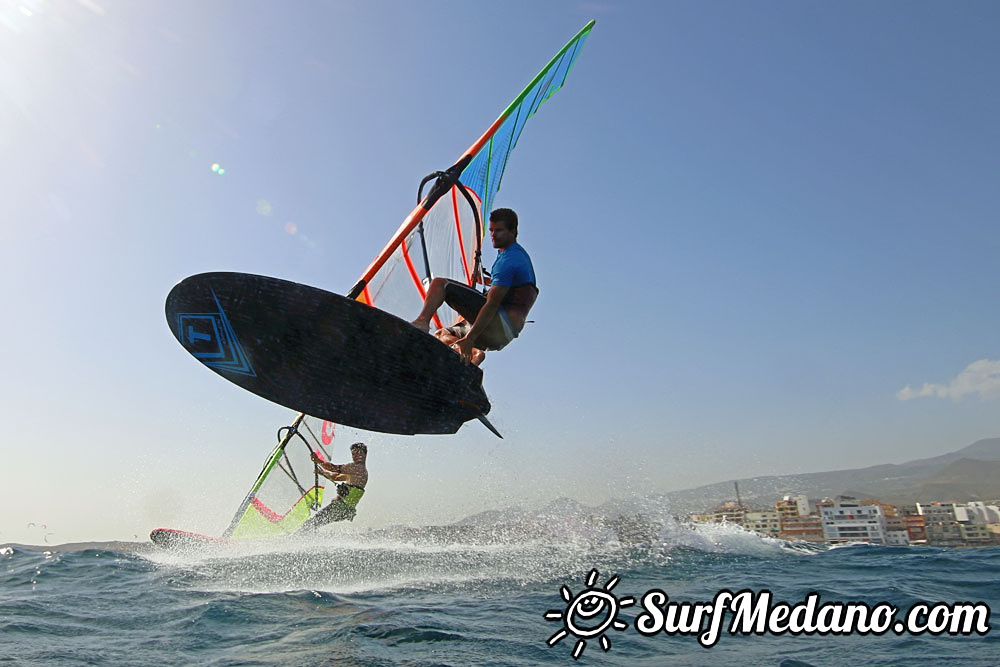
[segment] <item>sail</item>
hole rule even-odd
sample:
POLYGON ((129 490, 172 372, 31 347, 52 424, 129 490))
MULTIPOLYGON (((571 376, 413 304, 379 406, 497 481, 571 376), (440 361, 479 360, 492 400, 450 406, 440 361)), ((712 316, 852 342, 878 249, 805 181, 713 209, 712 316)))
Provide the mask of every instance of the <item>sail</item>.
POLYGON ((466 152, 458 162, 462 163, 465 158, 471 158, 469 164, 463 169, 460 180, 468 188, 475 192, 482 201, 484 211, 490 211, 510 154, 516 144, 527 121, 543 103, 563 86, 595 22, 591 20, 573 39, 569 41, 505 110, 484 134, 466 152))
MULTIPOLYGON (((592 20, 563 47, 479 138, 465 151, 451 168, 433 175, 437 180, 429 193, 405 219, 385 248, 374 260, 348 295, 401 317, 412 318, 419 313, 430 280, 436 277, 451 278, 473 287, 486 285, 482 269, 482 243, 485 229, 484 220, 492 206, 511 152, 517 143, 526 122, 544 102, 563 86, 593 26, 592 20)), ((435 320, 437 326, 450 326, 457 315, 444 306, 435 320)))
POLYGON ((319 475, 311 459, 311 453, 315 452, 322 460, 329 460, 335 432, 335 424, 300 414, 291 426, 278 430, 279 441, 268 457, 254 484, 235 514, 223 536, 237 540, 279 536, 293 533, 322 505, 325 485, 329 483, 325 477, 319 475))
MULTIPOLYGON (((419 202, 347 296, 404 318, 414 318, 420 311, 428 285, 434 277, 446 277, 476 288, 487 284, 482 267, 482 244, 485 230, 484 215, 490 211, 510 155, 527 121, 545 100, 562 87, 593 25, 593 20, 568 42, 452 167, 425 178, 417 197, 419 202), (427 197, 422 196, 423 185, 435 179, 427 197)), ((325 479, 317 474, 309 456, 311 451, 328 461, 334 424, 299 414, 291 426, 278 431, 280 438, 251 489, 237 511, 224 536, 239 539, 277 536, 293 533, 323 503, 325 479)), ((437 327, 452 325, 458 316, 444 305, 434 319, 437 327)))

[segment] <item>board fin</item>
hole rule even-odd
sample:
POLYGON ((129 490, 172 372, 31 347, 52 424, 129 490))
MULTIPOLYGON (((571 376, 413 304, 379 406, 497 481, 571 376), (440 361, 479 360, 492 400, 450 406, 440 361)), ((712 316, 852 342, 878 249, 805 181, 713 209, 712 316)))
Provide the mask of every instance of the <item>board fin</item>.
POLYGON ((503 439, 503 437, 500 433, 488 420, 485 415, 481 413, 477 415, 478 420, 482 422, 487 428, 499 438, 503 439))

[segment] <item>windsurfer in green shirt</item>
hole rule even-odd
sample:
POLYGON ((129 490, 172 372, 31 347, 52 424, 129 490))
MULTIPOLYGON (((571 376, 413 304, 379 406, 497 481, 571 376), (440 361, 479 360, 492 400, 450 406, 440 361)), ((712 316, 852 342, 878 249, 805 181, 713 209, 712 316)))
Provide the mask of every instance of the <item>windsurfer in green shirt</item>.
POLYGON ((353 462, 345 464, 335 464, 322 460, 314 452, 310 455, 319 473, 330 480, 337 483, 337 497, 315 515, 302 524, 300 530, 310 531, 333 521, 352 520, 356 514, 356 507, 362 496, 368 480, 368 473, 366 467, 367 447, 364 443, 358 442, 350 446, 353 462))

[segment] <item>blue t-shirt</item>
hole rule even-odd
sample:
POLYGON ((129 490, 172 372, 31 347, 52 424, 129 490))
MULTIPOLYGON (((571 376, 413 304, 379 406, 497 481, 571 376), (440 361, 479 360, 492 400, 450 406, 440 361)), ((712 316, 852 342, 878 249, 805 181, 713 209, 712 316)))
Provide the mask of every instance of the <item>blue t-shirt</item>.
POLYGON ((491 273, 491 285, 506 287, 516 287, 527 284, 535 285, 535 276, 530 258, 525 250, 518 243, 514 242, 499 253, 492 266, 491 273))

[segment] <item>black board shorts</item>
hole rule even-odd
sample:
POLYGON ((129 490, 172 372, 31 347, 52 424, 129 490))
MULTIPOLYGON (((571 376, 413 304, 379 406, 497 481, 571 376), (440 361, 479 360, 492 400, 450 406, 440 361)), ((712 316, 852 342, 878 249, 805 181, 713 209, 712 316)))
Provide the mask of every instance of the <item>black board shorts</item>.
MULTIPOLYGON (((486 296, 474 288, 449 279, 445 289, 445 302, 459 314, 464 321, 445 329, 453 335, 460 338, 465 336, 471 328, 471 322, 474 322, 480 311, 486 302, 486 296)), ((511 325, 505 309, 501 305, 497 312, 497 322, 491 325, 488 331, 492 340, 503 340, 502 344, 487 346, 481 349, 494 350, 500 350, 518 336, 511 325)))

